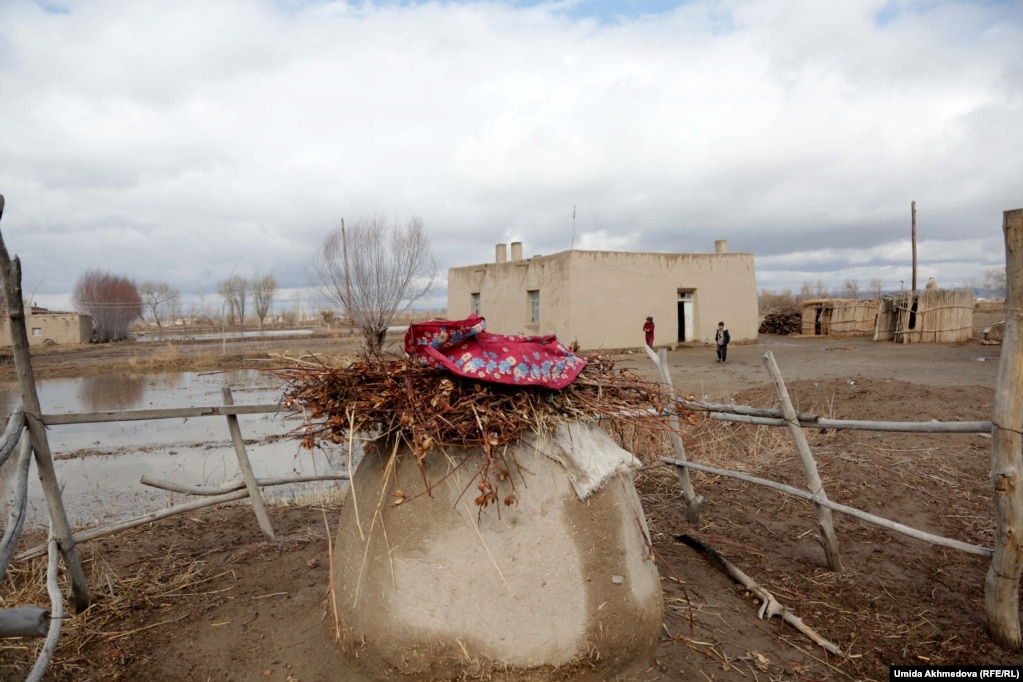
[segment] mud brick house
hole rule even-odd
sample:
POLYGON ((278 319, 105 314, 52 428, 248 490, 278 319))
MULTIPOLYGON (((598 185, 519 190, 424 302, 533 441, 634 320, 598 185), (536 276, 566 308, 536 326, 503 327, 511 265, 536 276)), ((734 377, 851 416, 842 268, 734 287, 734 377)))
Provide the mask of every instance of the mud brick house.
MULTIPOLYGON (((51 312, 45 308, 30 306, 25 309, 26 317, 26 327, 30 346, 41 345, 62 345, 88 343, 91 338, 93 327, 91 316, 70 312, 51 312)), ((11 346, 12 342, 9 317, 3 314, 0 318, 0 347, 11 346)))
POLYGON ((653 316, 656 325, 655 346, 712 341, 719 321, 725 321, 733 342, 755 341, 759 324, 754 259, 751 253, 729 253, 726 240, 716 241, 714 253, 649 253, 571 250, 547 256, 522 257, 522 242, 512 242, 510 259, 506 243, 496 245, 496 262, 452 268, 448 272, 448 318, 461 319, 473 313, 486 317, 488 331, 505 334, 556 335, 565 343, 577 342, 582 349, 611 349, 640 347, 643 343, 642 327, 646 316, 653 316))

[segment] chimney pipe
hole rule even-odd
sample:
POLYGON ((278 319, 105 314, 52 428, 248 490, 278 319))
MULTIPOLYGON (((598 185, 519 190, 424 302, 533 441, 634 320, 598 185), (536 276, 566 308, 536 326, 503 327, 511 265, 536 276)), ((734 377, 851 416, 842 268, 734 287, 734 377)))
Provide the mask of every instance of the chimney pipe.
POLYGON ((507 245, 503 243, 496 244, 496 263, 503 263, 507 261, 507 245))
POLYGON ((511 261, 522 261, 522 243, 517 241, 511 243, 511 261))
POLYGON ((727 240, 715 240, 715 254, 723 254, 728 253, 728 247, 727 240))

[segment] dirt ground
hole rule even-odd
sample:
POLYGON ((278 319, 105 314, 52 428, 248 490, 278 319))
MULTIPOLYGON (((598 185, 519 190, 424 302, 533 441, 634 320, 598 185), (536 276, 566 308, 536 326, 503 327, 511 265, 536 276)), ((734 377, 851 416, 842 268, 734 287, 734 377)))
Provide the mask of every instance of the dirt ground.
MULTIPOLYGON (((983 585, 989 559, 931 545, 837 513, 834 519, 845 572, 829 572, 817 535, 813 505, 736 479, 694 473, 692 482, 705 501, 698 525, 687 523, 674 472, 657 463, 670 449, 661 435, 620 432, 617 436, 648 465, 637 477, 665 590, 664 634, 653 658, 618 678, 623 682, 666 680, 887 680, 889 664, 1023 664, 1023 655, 994 647, 985 631, 983 585), (676 539, 684 534, 699 538, 751 577, 845 655, 830 654, 780 619, 759 620, 758 602, 704 557, 676 539)), ((380 671, 360 675, 341 661, 334 646, 328 607, 329 543, 339 516, 338 509, 294 505, 269 510, 279 541, 265 542, 246 504, 186 514, 80 546, 95 605, 64 620, 65 633, 47 680, 268 680, 291 681, 397 679, 380 671)), ((773 354, 798 409, 830 418, 886 421, 987 420, 991 418, 1000 347, 973 341, 960 345, 899 345, 862 340, 763 336, 757 344, 731 347, 727 364, 716 364, 712 347, 681 348, 667 353, 675 385, 698 398, 767 407, 776 406, 763 358, 773 354)), ((830 499, 942 536, 991 547, 994 527, 990 469, 991 438, 975 434, 916 434, 807 430, 806 434, 830 499)), ((148 371, 168 361, 217 367, 216 355, 234 366, 266 367, 283 354, 344 352, 345 339, 321 337, 187 348, 90 347, 77 353, 45 353, 35 359, 38 376, 115 371, 148 371)), ((798 456, 785 430, 698 420, 686 439, 690 459, 805 488, 798 456)), ((0 649, 0 679, 23 679, 39 643, 8 639, 0 649)), ((0 593, 6 605, 19 603, 41 563, 13 565, 0 593)), ((641 353, 620 353, 617 363, 653 377, 651 365, 641 353)), ((588 680, 585 669, 565 679, 588 680)), ((462 679, 480 679, 470 667, 462 679)))

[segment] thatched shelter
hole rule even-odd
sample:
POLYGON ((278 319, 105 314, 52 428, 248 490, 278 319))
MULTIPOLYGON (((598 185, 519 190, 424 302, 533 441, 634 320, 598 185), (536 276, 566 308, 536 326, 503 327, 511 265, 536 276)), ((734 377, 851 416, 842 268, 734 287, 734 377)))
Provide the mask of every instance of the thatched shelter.
POLYGON ((878 313, 874 340, 890 340, 901 343, 964 343, 973 337, 973 313, 975 302, 972 290, 931 288, 920 291, 905 291, 882 297, 878 313))
POLYGON ((874 334, 879 302, 875 299, 849 299, 828 298, 803 301, 801 331, 802 335, 843 337, 856 336, 869 336, 874 334))

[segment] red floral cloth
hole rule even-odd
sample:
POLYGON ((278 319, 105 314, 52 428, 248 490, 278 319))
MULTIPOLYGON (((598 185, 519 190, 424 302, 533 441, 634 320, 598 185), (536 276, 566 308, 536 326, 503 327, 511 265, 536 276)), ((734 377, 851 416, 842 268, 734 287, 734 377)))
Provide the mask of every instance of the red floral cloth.
POLYGON ((410 325, 404 337, 404 349, 409 355, 420 359, 430 366, 446 369, 456 374, 473 379, 513 385, 539 385, 558 390, 571 383, 586 364, 584 359, 576 355, 558 341, 555 335, 535 336, 498 335, 485 332, 485 319, 474 315, 464 320, 450 321, 440 320, 410 325))

